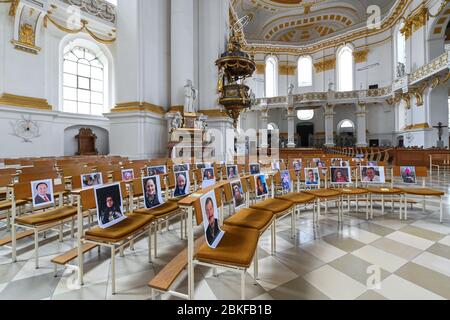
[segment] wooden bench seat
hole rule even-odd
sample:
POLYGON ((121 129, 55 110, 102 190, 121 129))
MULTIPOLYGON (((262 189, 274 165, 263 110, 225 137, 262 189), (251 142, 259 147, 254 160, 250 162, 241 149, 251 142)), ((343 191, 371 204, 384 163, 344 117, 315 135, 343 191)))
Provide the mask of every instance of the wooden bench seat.
MULTIPOLYGON (((0 201, 0 211, 7 210, 11 209, 12 205, 12 202, 8 200, 3 200, 5 201, 0 201)), ((28 202, 25 200, 17 200, 16 202, 16 206, 21 206, 26 204, 28 202)))
MULTIPOLYGON (((148 284, 148 286, 154 289, 165 292, 168 291, 178 277, 181 273, 186 267, 188 263, 188 251, 186 247, 182 252, 181 252, 173 259, 167 264, 164 267, 148 284)), ((205 244, 205 239, 203 235, 194 242, 194 255, 196 254, 201 246, 205 244)))
POLYGON ((16 223, 24 225, 33 226, 39 226, 47 224, 65 220, 77 214, 77 207, 73 206, 67 206, 40 213, 27 215, 16 218, 16 223))
POLYGON ((172 201, 168 201, 162 205, 151 209, 146 209, 146 208, 134 210, 134 213, 141 214, 148 214, 157 217, 163 216, 168 214, 172 214, 179 209, 177 202, 172 201))
POLYGON ((196 255, 197 259, 202 262, 218 264, 222 263, 228 266, 233 266, 243 268, 247 268, 251 265, 258 243, 260 234, 258 230, 224 225, 222 228, 225 233, 219 245, 216 249, 211 249, 206 243, 201 246, 196 255))
POLYGON ((297 205, 310 203, 311 202, 315 200, 315 197, 316 196, 303 193, 291 193, 281 196, 276 196, 275 199, 285 200, 293 202, 297 205))
MULTIPOLYGON (((51 260, 52 263, 59 265, 63 265, 63 266, 67 264, 78 257, 78 248, 75 248, 68 251, 62 255, 56 257, 51 260)), ((83 254, 88 252, 97 247, 98 247, 98 245, 89 243, 85 244, 84 244, 82 248, 82 252, 83 254)))
POLYGON ((265 210, 273 212, 276 215, 283 213, 287 211, 293 207, 294 203, 291 201, 275 199, 268 199, 261 202, 259 202, 250 206, 250 208, 258 210, 265 210))
POLYGON ((445 194, 445 192, 438 190, 426 188, 402 188, 401 190, 405 193, 410 195, 425 196, 434 196, 438 197, 446 195, 445 194))
POLYGON ((115 243, 119 242, 125 239, 139 231, 143 228, 147 228, 148 224, 155 218, 151 215, 133 214, 128 214, 126 219, 106 229, 101 229, 100 227, 96 227, 92 229, 86 231, 85 236, 87 240, 115 243))
POLYGON ((274 217, 273 212, 264 210, 258 210, 251 208, 243 208, 235 214, 223 222, 226 225, 247 228, 255 229, 261 232, 267 229, 272 222, 274 217))
MULTIPOLYGON (((25 230, 27 231, 17 233, 16 236, 16 240, 18 240, 34 235, 34 231, 32 230, 25 230)), ((10 236, 8 236, 1 239, 0 240, 0 247, 12 243, 12 237, 10 236)))

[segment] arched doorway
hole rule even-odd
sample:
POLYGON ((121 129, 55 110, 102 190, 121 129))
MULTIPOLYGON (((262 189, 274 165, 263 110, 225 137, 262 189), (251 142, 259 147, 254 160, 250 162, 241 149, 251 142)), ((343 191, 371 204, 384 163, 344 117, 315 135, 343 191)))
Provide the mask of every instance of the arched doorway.
POLYGON ((298 146, 300 147, 307 148, 311 146, 312 145, 312 141, 314 134, 314 124, 310 122, 302 122, 297 125, 297 134, 299 138, 298 146))
POLYGON ((347 147, 354 146, 356 143, 356 129, 355 125, 352 120, 346 119, 339 122, 337 129, 337 134, 336 145, 340 147, 347 147))

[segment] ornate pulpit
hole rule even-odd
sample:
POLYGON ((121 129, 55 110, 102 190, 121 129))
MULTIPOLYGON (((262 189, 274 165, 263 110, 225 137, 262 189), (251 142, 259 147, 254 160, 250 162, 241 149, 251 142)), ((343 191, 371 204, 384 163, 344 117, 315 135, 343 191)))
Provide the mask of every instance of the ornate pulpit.
POLYGON ((98 155, 98 151, 96 148, 96 144, 97 136, 93 133, 91 129, 87 128, 82 128, 79 130, 79 134, 75 137, 78 141, 78 151, 76 155, 98 155))

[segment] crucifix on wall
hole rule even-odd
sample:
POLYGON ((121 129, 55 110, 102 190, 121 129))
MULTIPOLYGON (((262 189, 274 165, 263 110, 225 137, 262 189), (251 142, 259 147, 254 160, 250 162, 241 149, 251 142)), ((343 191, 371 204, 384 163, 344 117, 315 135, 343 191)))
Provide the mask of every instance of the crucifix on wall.
POLYGON ((444 128, 448 128, 448 126, 444 126, 442 122, 439 122, 437 126, 434 126, 432 127, 438 129, 438 136, 439 138, 437 146, 439 148, 443 148, 444 146, 444 142, 442 141, 443 131, 444 128))

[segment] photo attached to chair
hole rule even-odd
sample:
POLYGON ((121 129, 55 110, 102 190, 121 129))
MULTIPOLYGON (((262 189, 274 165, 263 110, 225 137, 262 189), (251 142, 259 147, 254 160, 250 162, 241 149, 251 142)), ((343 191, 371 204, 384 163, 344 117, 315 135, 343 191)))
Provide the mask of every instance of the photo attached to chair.
POLYGON ((147 167, 147 176, 152 176, 165 174, 167 173, 167 169, 165 165, 160 165, 162 166, 153 166, 147 167))
POLYGON ((50 179, 46 180, 32 181, 31 184, 31 189, 32 193, 33 207, 36 208, 45 207, 50 205, 54 205, 53 186, 53 181, 50 179))
POLYGON ((124 212, 122 198, 120 183, 116 183, 109 185, 95 186, 94 189, 95 198, 97 210, 97 216, 98 226, 103 229, 108 228, 126 219, 124 212))
POLYGON ((384 167, 372 166, 362 166, 360 167, 361 173, 361 182, 365 183, 374 184, 381 184, 385 183, 385 172, 384 167))
POLYGON ((332 166, 336 165, 336 163, 339 163, 340 164, 343 159, 341 158, 332 158, 331 161, 332 166))
POLYGON ((259 197, 263 197, 269 194, 265 175, 264 174, 260 174, 254 176, 256 192, 256 196, 259 197))
POLYGON ((281 171, 280 176, 281 174, 281 182, 282 190, 288 192, 290 192, 292 187, 292 183, 290 175, 290 172, 287 170, 283 170, 285 171, 281 171))
POLYGON ((400 171, 403 182, 403 183, 408 184, 416 184, 417 180, 415 167, 411 166, 407 166, 403 167, 400 167, 400 171))
POLYGON ((341 160, 340 163, 340 167, 350 167, 350 165, 349 161, 343 160, 341 160))
POLYGON ((147 177, 142 178, 142 190, 143 190, 145 209, 151 209, 155 208, 164 204, 164 201, 162 195, 162 191, 160 178, 159 174, 155 176, 147 177))
POLYGON ((218 209, 214 189, 201 197, 200 200, 202 215, 206 241, 209 247, 213 249, 217 248, 217 247, 225 233, 219 226, 219 213, 218 209))
POLYGON ((317 168, 306 168, 304 169, 305 179, 305 185, 310 187, 313 186, 313 187, 321 185, 320 184, 320 180, 319 169, 317 168))
POLYGON ((376 161, 369 161, 367 165, 370 166, 376 166, 374 167, 378 166, 378 162, 376 161))
POLYGON ((249 165, 250 173, 252 175, 260 174, 261 173, 261 169, 260 164, 256 163, 254 163, 249 165))
POLYGON ((121 171, 122 181, 130 181, 134 179, 134 170, 132 169, 122 169, 121 171))
POLYGON ((233 201, 234 205, 236 211, 245 205, 245 195, 243 189, 241 180, 236 180, 231 182, 231 188, 233 197, 233 201))
POLYGON ((351 183, 351 172, 350 167, 332 167, 331 170, 331 182, 334 184, 346 184, 351 183))
POLYGON ((188 170, 183 172, 178 172, 174 173, 175 183, 174 197, 180 197, 185 196, 190 194, 190 178, 188 170))
POLYGON ((302 167, 302 160, 300 159, 296 159, 298 160, 294 160, 293 163, 293 168, 296 172, 301 171, 302 167))
POLYGON ((204 189, 214 185, 216 182, 216 178, 214 172, 214 168, 205 168, 203 169, 202 170, 202 189, 204 189))
POLYGON ((195 165, 197 169, 201 169, 210 168, 212 167, 211 163, 196 163, 195 165))
POLYGON ((227 180, 233 180, 239 177, 238 170, 238 166, 236 165, 227 165, 226 169, 227 175, 227 180))
POLYGON ((280 166, 281 168, 280 161, 274 160, 276 161, 272 161, 271 165, 272 171, 280 171, 280 166))
POLYGON ((189 171, 190 169, 190 164, 184 163, 186 164, 178 164, 173 166, 173 172, 174 172, 189 171))
POLYGON ((103 184, 102 173, 92 173, 88 174, 85 174, 81 175, 82 189, 87 189, 91 188, 95 186, 98 186, 103 184))

